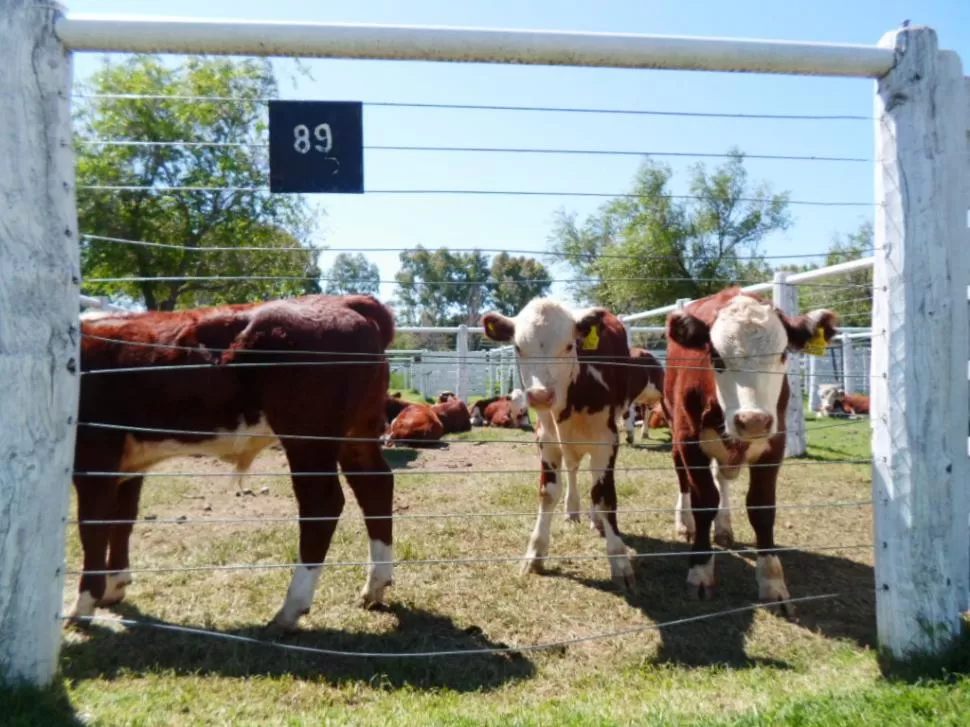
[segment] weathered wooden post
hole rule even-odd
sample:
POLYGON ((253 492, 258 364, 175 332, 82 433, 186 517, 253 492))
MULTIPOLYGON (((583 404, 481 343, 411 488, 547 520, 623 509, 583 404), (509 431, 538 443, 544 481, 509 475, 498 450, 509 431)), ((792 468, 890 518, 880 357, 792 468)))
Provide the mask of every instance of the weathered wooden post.
MULTIPOLYGON (((785 427, 787 433, 786 442, 786 456, 800 457, 805 455, 807 450, 807 441, 799 355, 794 353, 789 356, 787 376, 790 390, 790 395, 785 422, 778 425, 785 427)), ((798 314, 797 289, 787 282, 788 272, 775 272, 772 289, 774 305, 787 315, 794 316, 798 314)))
POLYGON ((878 640, 883 651, 896 658, 939 653, 955 642, 970 593, 970 547, 968 537, 970 461, 967 451, 968 406, 968 321, 967 286, 970 279, 967 250, 968 167, 967 162, 967 98, 962 68, 956 53, 938 51, 936 32, 926 27, 910 27, 885 35, 880 45, 895 49, 896 66, 878 81, 875 105, 876 133, 876 201, 871 404, 878 640))
POLYGON ((79 256, 70 106, 72 59, 54 33, 54 23, 62 10, 49 0, 0 0, 0 220, 0 470, 0 681, 48 684, 56 671, 62 624, 59 615, 62 600, 65 523, 69 501, 78 395, 79 256))

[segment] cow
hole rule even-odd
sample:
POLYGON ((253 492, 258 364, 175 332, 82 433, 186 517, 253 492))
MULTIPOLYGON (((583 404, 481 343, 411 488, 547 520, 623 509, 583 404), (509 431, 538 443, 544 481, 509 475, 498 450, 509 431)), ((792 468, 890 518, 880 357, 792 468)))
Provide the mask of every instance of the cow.
POLYGON ((370 541, 370 565, 360 600, 368 607, 381 603, 393 574, 391 510, 394 478, 378 446, 390 369, 384 351, 395 335, 392 312, 373 297, 310 295, 293 299, 167 312, 111 314, 81 320, 81 379, 74 477, 83 563, 77 598, 69 614, 72 623, 84 622, 97 608, 121 602, 130 583, 129 541, 146 469, 172 457, 203 454, 234 464, 240 477, 262 450, 278 441, 286 453, 300 516, 299 558, 283 604, 269 625, 275 630, 294 631, 301 615, 308 613, 344 500, 336 470, 338 463, 363 512, 370 541), (123 521, 109 526, 95 521, 123 521))
POLYGON ((476 426, 493 426, 497 427, 530 429, 531 425, 525 393, 520 389, 514 389, 510 394, 476 401, 471 410, 472 424, 476 426))
POLYGON ((407 447, 415 447, 436 446, 445 432, 444 425, 431 405, 420 403, 411 403, 400 412, 388 425, 382 440, 385 446, 392 447, 397 443, 407 447))
POLYGON ((844 390, 833 384, 827 384, 819 386, 820 398, 820 407, 816 418, 846 415, 853 417, 869 413, 869 396, 862 394, 847 394, 844 390))
POLYGON ((823 384, 819 386, 819 409, 816 414, 816 418, 832 417, 840 408, 836 406, 840 391, 838 384, 823 384))
POLYGON ((389 396, 385 395, 384 405, 385 419, 387 424, 394 420, 398 415, 412 403, 402 398, 400 393, 389 396))
POLYGON ((444 434, 458 433, 471 431, 471 422, 469 410, 464 402, 451 392, 446 392, 448 397, 431 407, 440 420, 444 430, 444 434))
POLYGON ((540 460, 539 494, 540 508, 522 568, 523 572, 542 573, 549 550, 551 521, 562 492, 559 476, 560 464, 566 464, 566 517, 568 522, 579 522, 580 499, 576 481, 579 464, 587 454, 590 458, 589 468, 593 477, 591 521, 605 539, 612 577, 619 587, 631 588, 636 584, 631 559, 621 538, 616 517, 617 502, 614 469, 619 444, 617 419, 627 401, 627 368, 630 354, 624 325, 604 307, 573 310, 553 298, 534 298, 513 319, 496 312, 487 313, 482 320, 486 336, 495 341, 514 344, 528 402, 537 412, 539 423, 536 428, 540 460))
POLYGON ((439 393, 437 403, 444 403, 448 401, 453 398, 457 398, 457 396, 454 392, 450 391, 443 391, 439 393))
MULTIPOLYGON (((687 579, 688 593, 694 598, 712 599, 716 586, 710 531, 713 521, 716 543, 727 548, 733 544, 730 511, 729 487, 744 465, 749 467, 748 517, 755 533, 757 550, 774 549, 775 487, 785 450, 786 432, 780 426, 785 422, 790 392, 787 376, 788 352, 801 350, 809 343, 829 342, 836 333, 837 315, 827 309, 791 318, 758 296, 732 287, 689 304, 685 310, 671 313, 666 322, 668 353, 663 407, 672 424, 673 458, 680 488, 676 509, 675 528, 679 535, 693 542, 687 579)), ((779 557, 765 553, 757 556, 756 577, 760 599, 769 602, 788 601, 789 593, 779 557)), ((794 609, 787 603, 781 606, 792 617, 794 609)))
POLYGON ((650 440, 649 430, 654 429, 669 428, 669 423, 664 412, 662 401, 654 405, 652 409, 644 412, 643 427, 643 437, 650 440))
POLYGON ((847 394, 842 390, 841 395, 837 401, 837 406, 841 406, 841 410, 853 418, 862 415, 868 415, 870 412, 870 401, 869 396, 862 394, 847 394))
MULTIPOLYGON (((626 370, 628 381, 627 388, 629 403, 624 410, 625 414, 623 418, 627 444, 634 444, 634 431, 638 404, 648 410, 661 402, 663 394, 664 370, 659 361, 647 350, 634 346, 630 351, 630 365, 626 370)), ((641 430, 641 437, 649 438, 647 431, 648 418, 644 415, 641 430)))

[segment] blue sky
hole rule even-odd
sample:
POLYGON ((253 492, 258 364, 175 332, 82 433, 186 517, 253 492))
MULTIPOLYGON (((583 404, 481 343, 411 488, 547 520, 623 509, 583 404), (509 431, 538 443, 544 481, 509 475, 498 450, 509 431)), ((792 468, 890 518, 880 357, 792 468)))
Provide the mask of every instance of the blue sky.
MULTIPOLYGON (((756 38, 873 44, 905 19, 937 29, 941 47, 957 51, 970 66, 970 1, 816 0, 812 3, 618 0, 494 0, 478 3, 435 0, 356 0, 350 3, 275 0, 271 3, 248 0, 65 0, 70 12, 522 28, 756 38)), ((284 81, 289 62, 279 62, 283 98, 639 109, 736 113, 872 115, 874 82, 859 80, 742 74, 372 61, 307 60, 314 80, 284 81)), ((872 121, 789 121, 364 107, 365 144, 478 146, 722 153, 734 145, 751 154, 785 154, 872 158, 872 121)), ((327 210, 320 221, 321 241, 335 248, 397 248, 415 245, 543 250, 556 212, 560 206, 586 216, 604 200, 558 197, 384 196, 315 196, 312 201, 327 210)), ((639 162, 638 157, 369 151, 364 158, 366 189, 520 189, 618 193, 626 191, 639 162)), ((790 190, 792 199, 873 202, 873 167, 867 163, 751 160, 747 163, 752 179, 769 181, 776 190, 790 190)), ((768 254, 824 253, 834 234, 853 230, 872 215, 872 208, 793 207, 794 228, 767 241, 768 254)), ((664 159, 675 171, 674 190, 685 192, 687 166, 695 159, 664 159)), ((385 279, 391 279, 398 268, 397 253, 372 253, 385 279)), ((81 79, 98 67, 98 55, 82 55, 75 60, 76 78, 81 79)), ((390 299, 394 286, 386 284, 380 293, 390 299)), ((566 269, 554 268, 557 277, 570 277, 566 269)), ((327 253, 320 262, 327 266, 334 255, 327 253)))

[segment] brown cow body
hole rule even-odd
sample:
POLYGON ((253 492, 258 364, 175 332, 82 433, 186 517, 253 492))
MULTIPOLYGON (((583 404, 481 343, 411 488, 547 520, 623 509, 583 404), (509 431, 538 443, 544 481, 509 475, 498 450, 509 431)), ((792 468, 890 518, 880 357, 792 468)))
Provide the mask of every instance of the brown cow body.
POLYGON ((411 403, 406 407, 388 424, 384 438, 385 446, 392 447, 398 444, 408 447, 420 447, 429 446, 439 441, 445 432, 444 426, 432 406, 424 403, 411 403))
POLYGON ((843 411, 851 416, 866 415, 870 414, 870 400, 868 396, 860 394, 843 394, 837 401, 843 411))
POLYGON ((629 401, 627 366, 630 354, 624 325, 610 312, 602 308, 574 311, 553 299, 533 298, 514 319, 492 312, 482 318, 486 335, 499 342, 515 341, 521 377, 531 407, 536 409, 539 421, 536 427, 540 458, 540 511, 529 543, 522 571, 542 572, 549 551, 551 519, 563 493, 558 473, 562 464, 566 470, 566 517, 569 522, 579 522, 581 509, 577 478, 579 464, 588 454, 593 477, 591 519, 605 539, 613 581, 630 588, 635 581, 632 565, 618 529, 616 514, 617 503, 614 469, 618 448, 617 419, 629 401))
POLYGON ((479 426, 490 426, 504 428, 516 428, 531 429, 531 424, 524 392, 516 388, 511 394, 476 401, 471 410, 472 424, 479 426))
MULTIPOLYGON (((710 532, 713 521, 716 543, 729 547, 733 542, 728 488, 746 464, 749 469, 748 516, 754 530, 758 550, 773 550, 777 475, 784 456, 786 436, 783 428, 790 393, 787 378, 787 350, 800 350, 820 329, 828 342, 835 334, 836 316, 829 311, 816 311, 793 319, 786 316, 759 297, 732 288, 691 303, 683 312, 672 313, 667 321, 668 350, 664 410, 672 424, 673 456, 680 487, 676 523, 677 533, 693 543, 687 589, 695 597, 712 598, 716 587, 710 532)), ((758 555, 756 573, 760 597, 770 603, 790 599, 780 561, 775 554, 758 555)))
MULTIPOLYGON (((366 604, 379 603, 391 581, 393 475, 384 460, 377 439, 381 431, 389 370, 384 351, 395 333, 391 311, 370 296, 308 296, 289 300, 173 312, 108 315, 82 321, 80 406, 75 459, 78 520, 135 520, 144 470, 170 457, 207 453, 235 465, 240 478, 263 448, 280 441, 288 459, 300 515, 304 518, 337 518, 345 501, 336 472, 338 462, 365 515, 378 518, 367 520, 371 562, 362 597, 366 604), (374 438, 373 442, 339 441, 339 437, 374 438)), ((89 617, 97 606, 119 602, 130 580, 128 546, 132 525, 80 524, 85 566, 72 616, 89 617)), ((300 521, 300 559, 283 606, 273 620, 277 627, 290 631, 309 609, 336 524, 336 520, 300 521)))
MULTIPOLYGON (((629 402, 624 420, 627 444, 633 444, 637 407, 643 407, 644 413, 659 404, 663 397, 664 379, 664 370, 662 364, 649 352, 643 348, 633 347, 630 351, 631 366, 627 367, 628 386, 627 391, 629 402)), ((648 427, 648 418, 644 415, 640 435, 649 440, 648 427)))
POLYGON ((445 434, 458 433, 471 431, 471 422, 470 413, 465 403, 455 395, 450 393, 444 400, 431 406, 442 424, 445 434))

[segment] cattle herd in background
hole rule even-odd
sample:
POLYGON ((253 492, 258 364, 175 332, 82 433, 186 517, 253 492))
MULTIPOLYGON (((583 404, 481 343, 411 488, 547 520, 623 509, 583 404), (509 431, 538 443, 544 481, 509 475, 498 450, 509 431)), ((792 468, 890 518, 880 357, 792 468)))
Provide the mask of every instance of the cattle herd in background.
MULTIPOLYGON (((309 609, 345 498, 336 473, 339 466, 366 518, 370 563, 360 600, 366 606, 380 604, 393 580, 392 515, 394 476, 381 451, 385 447, 441 446, 443 436, 485 426, 535 431, 539 512, 527 545, 522 572, 541 573, 551 550, 551 522, 565 494, 563 517, 570 524, 585 517, 603 540, 613 580, 623 589, 636 586, 634 567, 617 518, 618 500, 614 477, 622 431, 632 444, 637 420, 645 440, 650 430, 669 426, 676 495, 674 533, 692 545, 686 582, 690 596, 709 599, 717 590, 711 541, 726 548, 733 544, 730 488, 746 465, 750 476, 747 511, 759 552, 755 574, 759 597, 790 612, 789 591, 774 542, 775 483, 785 453, 788 355, 836 336, 837 315, 824 309, 791 318, 757 295, 729 287, 668 316, 666 369, 645 349, 630 348, 623 322, 603 307, 575 310, 549 298, 532 299, 514 318, 490 312, 481 319, 487 338, 515 346, 522 389, 469 404, 444 391, 436 403, 416 403, 388 393, 389 368, 385 353, 395 334, 392 311, 371 296, 310 296, 269 302, 173 312, 103 313, 81 316, 81 389, 74 475, 84 563, 71 620, 83 622, 99 607, 121 602, 128 584, 131 524, 109 525, 102 521, 136 519, 144 471, 171 457, 207 453, 233 465, 241 479, 261 450, 278 442, 287 456, 299 515, 299 564, 271 627, 290 632, 309 609), (579 467, 588 456, 592 485, 584 514, 578 482, 579 467)), ((868 399, 825 387, 819 416, 867 414, 868 399)))

